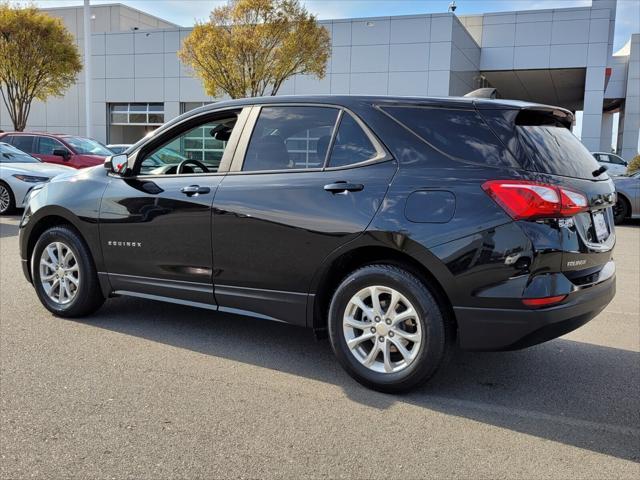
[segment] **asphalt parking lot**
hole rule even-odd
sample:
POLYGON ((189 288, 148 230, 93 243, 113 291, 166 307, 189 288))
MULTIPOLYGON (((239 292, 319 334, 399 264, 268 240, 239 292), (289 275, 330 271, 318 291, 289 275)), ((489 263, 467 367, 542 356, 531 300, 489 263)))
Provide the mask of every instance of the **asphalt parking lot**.
POLYGON ((20 269, 17 242, 17 217, 0 218, 0 476, 4 479, 41 478, 320 478, 640 478, 640 222, 620 227, 616 249, 618 294, 609 307, 592 322, 565 337, 523 351, 503 353, 456 353, 449 366, 427 386, 406 396, 391 396, 370 391, 353 382, 334 361, 328 342, 316 342, 310 330, 155 302, 121 298, 109 301, 94 317, 73 321, 54 318, 40 305, 20 269))

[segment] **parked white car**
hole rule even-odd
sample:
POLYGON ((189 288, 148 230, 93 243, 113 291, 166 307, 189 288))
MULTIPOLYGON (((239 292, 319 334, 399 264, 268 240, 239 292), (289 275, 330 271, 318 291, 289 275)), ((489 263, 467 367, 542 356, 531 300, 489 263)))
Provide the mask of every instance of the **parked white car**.
POLYGON ((611 176, 615 176, 626 175, 628 163, 624 159, 617 155, 611 153, 601 152, 593 152, 592 154, 599 164, 607 167, 607 173, 611 176))
POLYGON ((26 195, 35 185, 46 182, 51 178, 59 174, 76 171, 75 168, 43 162, 4 142, 0 142, 0 215, 12 213, 16 207, 22 207, 26 195))

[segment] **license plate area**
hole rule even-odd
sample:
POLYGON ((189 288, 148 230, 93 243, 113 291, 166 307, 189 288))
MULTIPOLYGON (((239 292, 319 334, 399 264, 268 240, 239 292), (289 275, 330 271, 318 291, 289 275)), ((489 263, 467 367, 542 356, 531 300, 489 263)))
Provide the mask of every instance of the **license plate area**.
POLYGON ((592 214, 592 220, 597 240, 601 242, 607 239, 610 233, 608 227, 607 223, 606 218, 603 211, 597 211, 592 214))

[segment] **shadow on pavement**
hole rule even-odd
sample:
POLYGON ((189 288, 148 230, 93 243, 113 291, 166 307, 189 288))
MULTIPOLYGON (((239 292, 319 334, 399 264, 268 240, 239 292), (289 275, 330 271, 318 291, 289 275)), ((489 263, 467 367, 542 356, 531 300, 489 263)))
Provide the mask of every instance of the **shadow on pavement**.
POLYGON ((20 216, 8 216, 6 217, 0 217, 4 220, 0 225, 0 238, 4 238, 16 236, 18 233, 18 227, 20 220, 20 216))
POLYGON ((162 303, 119 297, 110 301, 85 323, 98 327, 209 355, 233 360, 338 385, 351 400, 382 410, 400 402, 497 426, 628 460, 638 461, 640 457, 640 353, 561 339, 518 352, 488 353, 457 352, 448 366, 423 388, 405 395, 388 395, 370 391, 359 385, 344 373, 335 360, 328 341, 316 342, 310 330, 288 325, 162 303))

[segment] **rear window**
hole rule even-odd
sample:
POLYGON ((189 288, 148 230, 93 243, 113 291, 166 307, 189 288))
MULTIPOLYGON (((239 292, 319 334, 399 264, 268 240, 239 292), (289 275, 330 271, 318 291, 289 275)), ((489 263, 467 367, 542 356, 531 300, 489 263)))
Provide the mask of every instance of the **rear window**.
MULTIPOLYGON (((594 180, 593 172, 597 170, 600 166, 595 158, 573 133, 568 129, 568 120, 557 117, 550 111, 527 110, 517 111, 489 111, 481 112, 492 127, 496 129, 499 135, 526 168, 544 173, 569 177, 589 179, 594 180)), ((596 178, 600 180, 608 178, 606 173, 596 178)))
POLYGON ((510 167, 521 168, 521 166, 495 135, 475 110, 467 110, 424 107, 384 107, 385 111, 434 148, 453 160, 495 167, 510 167))
POLYGON ((29 153, 33 153, 33 143, 34 137, 27 135, 15 135, 13 136, 8 136, 8 142, 12 144, 15 147, 24 152, 29 153))

